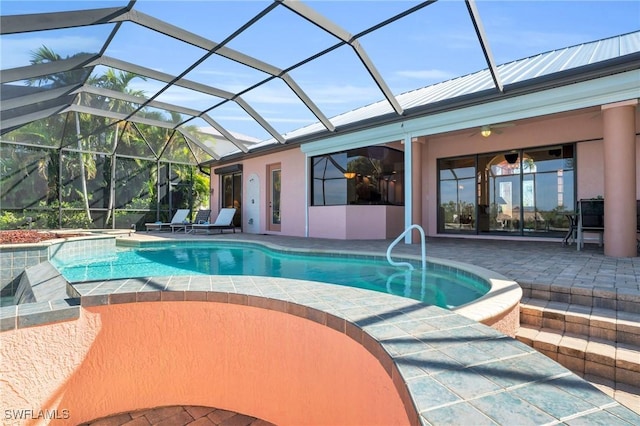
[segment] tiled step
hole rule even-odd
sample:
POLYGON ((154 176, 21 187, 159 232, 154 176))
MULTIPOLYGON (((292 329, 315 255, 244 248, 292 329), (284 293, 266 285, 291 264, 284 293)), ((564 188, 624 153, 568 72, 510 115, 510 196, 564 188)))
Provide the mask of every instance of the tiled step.
MULTIPOLYGON (((539 299, 569 304, 608 309, 627 312, 631 313, 640 314, 640 294, 632 289, 620 288, 613 290, 596 289, 589 286, 581 287, 580 286, 568 287, 560 285, 549 285, 526 283, 519 283, 525 298, 539 299)), ((635 283, 635 276, 628 279, 635 283)), ((621 277, 622 281, 626 278, 621 277)))
POLYGON ((640 346, 626 343, 617 343, 596 337, 588 337, 556 329, 540 327, 532 325, 522 324, 516 336, 517 339, 549 357, 574 372, 583 376, 596 376, 611 380, 616 383, 623 383, 636 386, 640 383, 640 346))
POLYGON ((521 301, 520 310, 520 322, 522 326, 541 329, 550 329, 590 338, 600 339, 615 343, 628 344, 635 346, 640 346, 640 314, 631 312, 572 304, 530 298, 526 298, 521 301))

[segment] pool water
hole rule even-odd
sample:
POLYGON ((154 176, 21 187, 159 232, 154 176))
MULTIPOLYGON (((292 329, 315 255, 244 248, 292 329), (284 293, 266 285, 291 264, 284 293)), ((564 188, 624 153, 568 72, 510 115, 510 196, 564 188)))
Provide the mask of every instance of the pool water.
POLYGON ((485 281, 467 274, 458 274, 456 270, 428 268, 424 274, 417 265, 414 271, 391 266, 386 261, 367 258, 326 256, 284 253, 263 248, 237 245, 204 244, 176 245, 148 248, 120 248, 101 259, 66 260, 53 257, 52 263, 70 283, 113 279, 184 275, 246 275, 291 278, 343 285, 388 293, 410 298, 445 308, 451 308, 473 301, 486 293, 490 287, 485 281))

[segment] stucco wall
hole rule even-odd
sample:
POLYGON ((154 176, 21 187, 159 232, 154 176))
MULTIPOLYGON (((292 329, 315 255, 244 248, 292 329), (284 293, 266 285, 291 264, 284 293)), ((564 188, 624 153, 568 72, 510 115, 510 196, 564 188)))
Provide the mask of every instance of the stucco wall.
POLYGON ((233 410, 281 425, 318 424, 347 424, 388 425, 409 423, 405 409, 392 380, 378 360, 364 347, 343 333, 309 320, 280 312, 249 306, 210 302, 148 302, 83 308, 78 320, 9 331, 0 334, 3 353, 3 380, 0 386, 3 408, 12 409, 57 410, 61 418, 53 424, 76 424, 111 414, 167 405, 201 405, 233 410))
POLYGON ((309 236, 320 238, 349 239, 381 239, 394 238, 400 234, 404 228, 404 208, 400 206, 374 205, 342 205, 338 206, 309 206, 309 236))
MULTIPOLYGON (((510 127, 506 127, 486 138, 482 137, 476 128, 446 134, 426 137, 422 150, 422 203, 421 218, 413 221, 422 225, 429 236, 437 235, 437 159, 473 154, 569 143, 576 143, 576 159, 577 199, 604 195, 603 141, 602 112, 596 107, 585 112, 567 113, 554 116, 521 121, 510 127)), ((258 173, 264 190, 265 169, 267 164, 281 161, 283 169, 283 197, 282 202, 283 218, 282 235, 304 236, 305 222, 305 191, 304 154, 297 148, 244 161, 245 178, 251 173, 258 173)), ((348 228, 354 224, 346 215, 344 205, 319 209, 309 208, 309 236, 333 238, 356 238, 347 235, 348 228)), ((636 176, 637 199, 640 199, 640 166, 636 176)), ((640 137, 636 137, 636 161, 640 163, 640 137)), ((636 128, 640 130, 640 109, 636 108, 636 128)), ((374 234, 378 224, 368 224, 369 228, 374 234)), ((264 193, 261 193, 261 205, 264 210, 264 193)), ((399 232, 405 227, 403 222, 399 232)))
MULTIPOLYGON (((267 226, 266 196, 267 192, 267 164, 281 163, 282 173, 281 202, 281 215, 282 219, 280 235, 305 236, 305 156, 297 147, 287 150, 257 158, 247 159, 238 163, 243 165, 243 195, 242 212, 243 221, 248 220, 246 194, 247 180, 250 175, 254 174, 258 176, 260 184, 259 204, 260 208, 260 233, 268 233, 267 226)), ((220 180, 218 175, 212 174, 211 184, 214 194, 211 204, 214 218, 219 208, 220 190, 220 180)))
POLYGON ((347 231, 346 210, 346 206, 313 206, 309 208, 309 237, 316 238, 346 239, 347 231))

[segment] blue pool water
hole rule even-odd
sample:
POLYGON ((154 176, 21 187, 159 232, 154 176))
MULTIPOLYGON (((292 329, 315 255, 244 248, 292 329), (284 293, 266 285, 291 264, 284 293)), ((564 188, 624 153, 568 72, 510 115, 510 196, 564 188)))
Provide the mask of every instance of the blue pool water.
POLYGON ((418 265, 411 273, 405 268, 393 267, 385 261, 368 258, 348 258, 284 253, 259 247, 236 245, 205 244, 176 245, 171 243, 167 246, 148 248, 119 248, 100 259, 67 260, 55 258, 51 261, 70 283, 100 280, 158 276, 193 275, 246 275, 280 277, 324 282, 378 291, 411 298, 446 308, 451 308, 473 301, 486 293, 490 287, 484 280, 446 268, 428 268, 424 276, 418 265))

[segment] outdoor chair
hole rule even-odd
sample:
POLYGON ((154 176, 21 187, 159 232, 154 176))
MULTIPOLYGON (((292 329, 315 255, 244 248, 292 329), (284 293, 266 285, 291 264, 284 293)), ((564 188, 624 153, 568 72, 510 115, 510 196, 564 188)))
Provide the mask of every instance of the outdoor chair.
POLYGON ((603 244, 604 224, 604 199, 581 199, 578 204, 577 221, 577 236, 576 240, 577 244, 577 250, 581 250, 584 246, 584 232, 594 232, 599 234, 599 245, 601 248, 603 244))
POLYGON ((640 199, 636 201, 637 221, 636 231, 637 235, 637 247, 639 251, 640 249, 640 199))
POLYGON ((212 230, 220 230, 220 233, 222 233, 224 229, 232 229, 235 234, 235 226, 232 222, 236 212, 236 208, 222 208, 219 213, 214 223, 205 223, 201 224, 195 223, 191 226, 194 234, 200 231, 204 231, 207 233, 211 233, 212 230))
POLYGON ((171 222, 165 222, 145 223, 146 231, 160 231, 171 230, 171 224, 180 224, 186 222, 190 211, 189 209, 178 209, 172 218, 171 222))
POLYGON ((193 222, 189 222, 173 224, 170 225, 172 232, 183 230, 186 234, 192 231, 192 224, 201 224, 208 223, 211 210, 209 209, 200 209, 196 214, 193 222))

